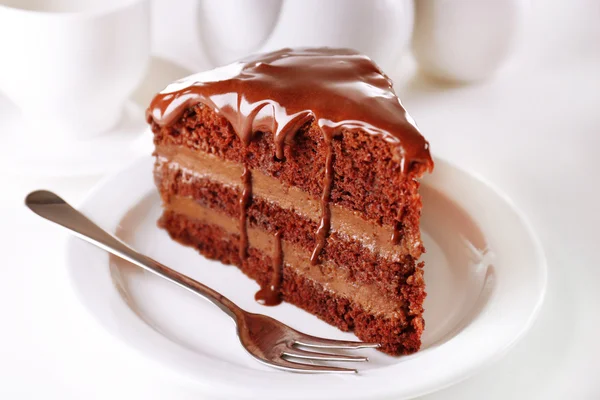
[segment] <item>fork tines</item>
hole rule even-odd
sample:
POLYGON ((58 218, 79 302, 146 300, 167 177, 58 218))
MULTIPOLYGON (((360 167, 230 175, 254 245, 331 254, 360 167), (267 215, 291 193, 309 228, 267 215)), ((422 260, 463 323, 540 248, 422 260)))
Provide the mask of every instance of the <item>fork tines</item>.
POLYGON ((364 362, 368 361, 368 357, 329 352, 310 351, 302 348, 303 347, 312 349, 349 350, 368 348, 378 348, 380 345, 376 343, 368 343, 352 341, 347 341, 327 339, 306 335, 306 336, 295 340, 291 346, 281 354, 282 358, 280 366, 284 369, 295 372, 314 373, 358 373, 356 369, 324 365, 310 364, 304 363, 301 361, 314 362, 364 362))

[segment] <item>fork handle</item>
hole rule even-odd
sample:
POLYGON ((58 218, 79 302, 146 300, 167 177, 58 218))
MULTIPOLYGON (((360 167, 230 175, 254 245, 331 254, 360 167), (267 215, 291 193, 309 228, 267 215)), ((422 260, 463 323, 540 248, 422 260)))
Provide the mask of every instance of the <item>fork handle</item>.
POLYGON ((40 216, 68 229, 76 236, 116 256, 132 263, 198 295, 212 302, 237 322, 243 311, 231 301, 216 291, 197 281, 170 268, 136 251, 114 236, 104 230, 82 214, 57 195, 49 191, 40 190, 30 193, 25 200, 26 206, 40 216))

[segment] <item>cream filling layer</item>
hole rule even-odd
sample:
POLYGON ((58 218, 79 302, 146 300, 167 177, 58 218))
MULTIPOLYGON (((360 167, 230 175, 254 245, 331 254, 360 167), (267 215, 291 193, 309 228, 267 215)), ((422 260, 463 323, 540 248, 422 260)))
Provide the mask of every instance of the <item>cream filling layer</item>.
MULTIPOLYGON (((319 265, 311 265, 310 260, 310 252, 282 240, 283 264, 299 275, 316 282, 321 285, 327 290, 337 295, 351 299, 368 312, 375 314, 384 314, 390 317, 398 316, 403 304, 401 301, 393 300, 384 296, 379 288, 371 284, 357 284, 350 281, 348 269, 338 267, 327 261, 319 265)), ((229 234, 239 234, 239 224, 236 218, 231 217, 202 206, 189 197, 173 196, 164 208, 206 224, 215 225, 221 228, 229 234)), ((258 250, 267 255, 271 254, 275 245, 275 237, 259 228, 248 226, 248 234, 249 246, 258 250)))
MULTIPOLYGON (((211 180, 231 187, 242 188, 241 176, 243 172, 243 165, 200 151, 194 151, 182 146, 158 146, 156 152, 160 163, 168 163, 170 168, 181 169, 186 173, 197 177, 211 180)), ((357 213, 335 204, 330 203, 331 215, 331 231, 356 240, 373 252, 393 261, 400 259, 402 246, 392 244, 393 227, 380 225, 366 220, 357 213)), ((276 179, 257 170, 252 170, 252 195, 277 204, 281 208, 287 209, 318 223, 321 216, 320 200, 294 186, 288 186, 276 179)))

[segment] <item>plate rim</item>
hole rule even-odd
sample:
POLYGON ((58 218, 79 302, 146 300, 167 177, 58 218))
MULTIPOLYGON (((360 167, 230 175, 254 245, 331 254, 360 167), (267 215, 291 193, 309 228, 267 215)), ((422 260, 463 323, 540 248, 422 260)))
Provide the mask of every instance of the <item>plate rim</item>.
MULTIPOLYGON (((457 165, 437 155, 434 159, 438 167, 454 169, 468 178, 475 181, 494 195, 516 216, 532 246, 531 253, 536 262, 532 267, 537 273, 539 289, 525 321, 517 331, 491 354, 486 357, 480 357, 466 366, 446 373, 443 377, 429 380, 430 385, 422 384, 406 391, 393 385, 387 385, 387 391, 382 384, 375 388, 370 387, 368 392, 361 391, 336 393, 328 390, 321 393, 311 392, 310 395, 324 398, 357 399, 367 394, 378 397, 393 395, 405 398, 431 393, 452 385, 464 380, 501 358, 528 332, 538 316, 544 300, 547 288, 547 263, 542 244, 527 217, 512 199, 480 175, 457 165)), ((147 352, 135 342, 110 328, 101 316, 94 313, 84 293, 79 288, 72 260, 73 246, 80 241, 70 236, 66 245, 66 266, 71 287, 86 310, 103 329, 128 346, 134 349, 142 356, 167 370, 178 372, 178 376, 195 385, 201 391, 207 394, 220 396, 227 395, 249 398, 259 394, 270 395, 280 392, 257 391, 256 385, 252 385, 252 379, 246 381, 234 388, 230 385, 217 383, 209 377, 188 374, 179 366, 162 364, 159 356, 147 352), (244 397, 244 389, 254 389, 246 392, 244 397)), ((101 179, 77 204, 85 214, 96 196, 110 184, 118 180, 121 174, 137 170, 153 159, 147 155, 134 160, 123 168, 101 179)), ((365 374, 336 381, 353 388, 374 383, 366 381, 358 384, 350 383, 354 380, 366 379, 365 374)), ((405 358, 407 360, 416 359, 433 348, 405 358)), ((307 379, 306 375, 291 374, 300 382, 307 379)), ((372 371, 390 370, 396 367, 399 363, 391 366, 372 371)), ((371 374, 376 378, 386 378, 381 372, 371 374)), ((290 399, 303 398, 306 394, 298 396, 286 396, 290 399)), ((277 371, 268 371, 268 375, 283 374, 277 371)), ((310 380, 319 381, 319 376, 311 375, 310 380)), ((275 379, 279 382, 284 380, 280 376, 275 379)), ((135 315, 123 301, 123 305, 135 315)), ((110 275, 107 262, 106 273, 110 275)), ((120 210, 121 215, 128 210, 120 210)), ((240 346, 240 354, 244 353, 240 346)), ((319 375, 331 377, 335 375, 319 375)), ((261 374, 266 372, 257 370, 261 374)))

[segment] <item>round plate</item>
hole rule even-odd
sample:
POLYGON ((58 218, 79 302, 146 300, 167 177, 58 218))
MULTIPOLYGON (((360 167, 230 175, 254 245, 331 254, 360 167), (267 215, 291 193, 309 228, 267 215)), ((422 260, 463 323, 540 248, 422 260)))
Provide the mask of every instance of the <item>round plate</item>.
MULTIPOLYGON (((546 266, 541 246, 523 216, 507 198, 482 180, 438 158, 434 173, 422 180, 423 209, 422 230, 427 253, 423 256, 428 296, 425 303, 425 328, 421 352, 405 357, 391 357, 373 350, 360 351, 369 356, 370 362, 358 365, 360 373, 356 375, 305 375, 275 371, 253 360, 241 347, 230 319, 213 305, 145 271, 115 259, 75 238, 69 239, 67 251, 68 268, 78 297, 107 330, 144 354, 179 371, 196 383, 199 391, 227 398, 330 399, 355 399, 394 395, 396 399, 424 394, 460 381, 506 352, 530 327, 541 305, 546 285, 546 266)), ((267 308, 253 301, 258 286, 234 267, 206 260, 191 249, 178 245, 156 226, 160 211, 160 199, 153 184, 152 173, 153 159, 148 156, 119 173, 104 180, 79 207, 84 213, 140 251, 216 289, 248 311, 265 313, 309 334, 342 339, 355 338, 288 304, 267 308)))

